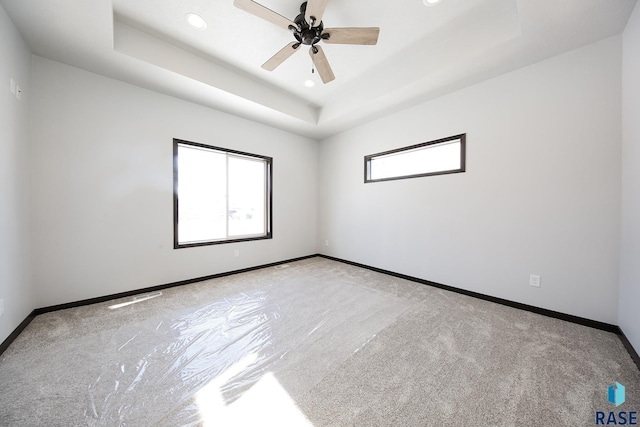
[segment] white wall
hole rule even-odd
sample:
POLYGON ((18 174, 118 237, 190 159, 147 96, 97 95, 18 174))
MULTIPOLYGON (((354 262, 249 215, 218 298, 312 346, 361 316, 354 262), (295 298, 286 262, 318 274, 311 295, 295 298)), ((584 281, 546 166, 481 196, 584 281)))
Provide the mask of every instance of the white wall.
POLYGON ((622 218, 619 305, 619 325, 636 350, 640 353, 640 196, 640 124, 638 120, 640 116, 640 6, 636 5, 635 9, 628 23, 623 36, 622 103, 622 218))
POLYGON ((319 241, 325 254, 506 299, 613 324, 617 323, 620 208, 621 121, 621 39, 619 35, 420 105, 321 141, 320 155, 320 192, 319 241), (363 156, 448 136, 467 132, 467 173, 369 184, 363 184, 363 156), (542 276, 542 288, 533 288, 528 285, 530 273, 542 276))
POLYGON ((29 247, 30 236, 29 213, 28 113, 31 92, 30 81, 30 69, 31 53, 2 7, 0 6, 0 204, 0 299, 4 299, 5 311, 0 318, 0 344, 21 323, 34 308, 33 295, 31 285, 29 247), (11 93, 9 82, 13 78, 23 90, 21 102, 11 93))
POLYGON ((37 306, 41 307, 157 285, 308 255, 316 252, 317 168, 317 145, 315 141, 129 85, 43 58, 33 56, 33 99, 32 122, 33 164, 33 200, 35 247, 34 279, 37 291, 37 306), (173 137, 274 157, 274 239, 173 250, 172 162, 172 141, 173 137), (240 256, 234 259, 233 250, 240 249, 240 256))

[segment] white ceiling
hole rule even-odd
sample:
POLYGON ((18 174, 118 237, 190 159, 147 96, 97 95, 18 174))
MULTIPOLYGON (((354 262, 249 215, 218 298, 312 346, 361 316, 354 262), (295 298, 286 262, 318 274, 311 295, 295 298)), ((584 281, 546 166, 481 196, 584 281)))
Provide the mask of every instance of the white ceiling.
MULTIPOLYGON (((259 66, 293 39, 291 33, 234 7, 232 0, 0 0, 3 6, 35 54, 163 93, 242 116, 313 138, 322 138, 355 125, 463 87, 622 32, 637 0, 443 0, 438 5, 426 7, 421 0, 329 0, 323 19, 325 27, 381 27, 377 46, 325 45, 324 50, 337 78, 324 86, 317 75, 311 73, 311 60, 304 47, 273 72, 264 70, 259 66), (208 23, 206 30, 198 30, 186 24, 186 13, 199 13, 208 23), (315 79, 316 85, 310 89, 302 84, 307 79, 315 79)), ((257 0, 263 5, 292 20, 299 12, 301 0, 257 0)))

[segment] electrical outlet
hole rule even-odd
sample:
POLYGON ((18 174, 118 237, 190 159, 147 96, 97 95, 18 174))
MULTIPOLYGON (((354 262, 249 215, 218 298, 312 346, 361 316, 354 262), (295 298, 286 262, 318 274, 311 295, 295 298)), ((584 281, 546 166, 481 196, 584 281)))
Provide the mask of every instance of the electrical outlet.
POLYGON ((240 256, 240 252, 239 249, 234 249, 234 257, 238 257, 240 256))
POLYGON ((325 240, 325 246, 327 246, 328 248, 329 244, 329 240, 325 240))
POLYGON ((536 287, 540 287, 541 285, 541 277, 538 275, 530 275, 530 280, 529 282, 530 286, 536 287))
POLYGON ((20 86, 16 86, 16 94, 15 94, 18 100, 21 100, 22 98, 22 88, 21 90, 20 86))
POLYGON ((10 91, 14 96, 16 93, 16 83, 14 79, 12 77, 10 80, 10 91))
POLYGON ((0 316, 2 316, 4 312, 5 308, 4 301, 4 299, 0 299, 0 316))

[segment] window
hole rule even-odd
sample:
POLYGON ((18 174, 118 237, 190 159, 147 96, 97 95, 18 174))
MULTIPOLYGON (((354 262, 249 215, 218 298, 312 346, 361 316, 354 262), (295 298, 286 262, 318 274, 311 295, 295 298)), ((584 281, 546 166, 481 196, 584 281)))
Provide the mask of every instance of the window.
POLYGON ((466 134, 454 136, 376 154, 365 156, 365 183, 446 174, 465 172, 465 156, 466 134))
POLYGON ((271 205, 272 201, 272 158, 180 140, 174 138, 174 248, 180 248, 261 239, 268 239, 272 237, 271 205))

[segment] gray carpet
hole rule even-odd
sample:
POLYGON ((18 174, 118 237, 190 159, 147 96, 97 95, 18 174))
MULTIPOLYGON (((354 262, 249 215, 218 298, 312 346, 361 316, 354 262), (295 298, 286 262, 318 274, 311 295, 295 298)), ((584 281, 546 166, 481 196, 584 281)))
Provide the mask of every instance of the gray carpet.
POLYGON ((157 426, 270 425, 535 426, 594 426, 596 411, 640 411, 640 373, 616 335, 441 290, 320 258, 312 258, 280 268, 264 269, 163 291, 161 296, 113 309, 114 305, 132 298, 39 315, 0 358, 0 426, 157 426), (626 387, 626 402, 617 407, 607 401, 607 388, 616 381, 626 387))

